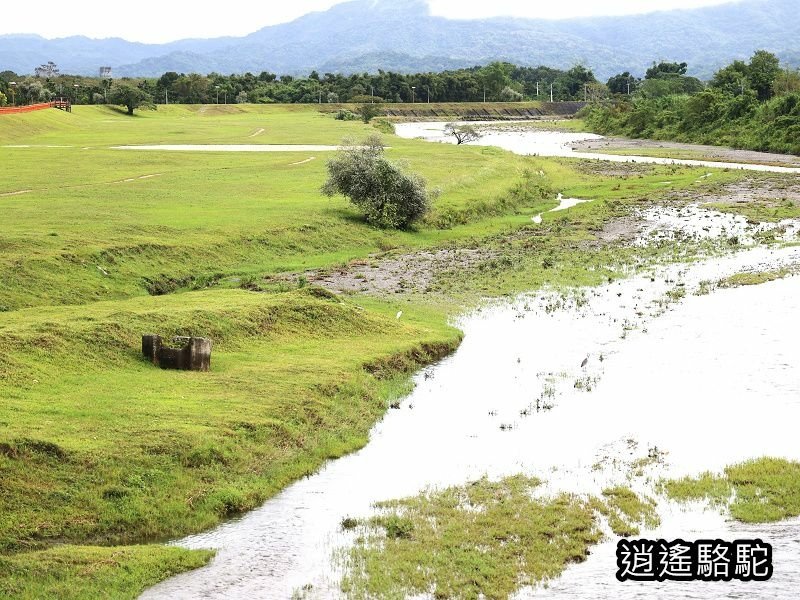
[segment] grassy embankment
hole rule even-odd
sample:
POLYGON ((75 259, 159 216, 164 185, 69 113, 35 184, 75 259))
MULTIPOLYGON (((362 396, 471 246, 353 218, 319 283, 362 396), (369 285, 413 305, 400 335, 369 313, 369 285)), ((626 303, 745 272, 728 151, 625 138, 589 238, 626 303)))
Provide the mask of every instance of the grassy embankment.
POLYGON ((491 260, 474 276, 443 277, 443 291, 472 294, 509 292, 550 282, 591 283, 616 274, 605 268, 619 257, 611 250, 585 253, 603 223, 659 189, 667 173, 676 186, 698 186, 696 169, 659 169, 628 179, 576 170, 570 162, 528 159, 490 148, 446 146, 391 138, 390 158, 405 159, 443 192, 429 221, 414 232, 384 232, 367 227, 343 199, 326 199, 317 192, 325 176, 324 153, 172 153, 112 150, 111 145, 169 143, 337 143, 345 136, 362 136, 375 130, 360 123, 339 122, 308 107, 179 107, 128 117, 106 107, 76 107, 72 114, 49 111, 0 118, 0 162, 7 166, 0 182, 0 209, 7 218, 0 240, 0 403, 0 561, 0 595, 90 597, 96 589, 126 590, 118 596, 131 596, 163 576, 203 563, 209 554, 152 546, 116 546, 164 539, 211 526, 230 515, 254 507, 294 479, 316 469, 325 460, 359 448, 393 396, 408 390, 407 372, 455 347, 460 335, 445 325, 446 305, 403 301, 403 319, 396 320, 397 303, 360 297, 339 299, 305 287, 302 275, 260 294, 239 288, 256 279, 333 266, 380 251, 482 243, 503 250, 506 261, 491 260), (211 374, 161 372, 140 359, 139 335, 147 332, 208 335, 216 343, 211 374), (547 187, 600 201, 547 215, 541 228, 531 226, 530 217, 556 205, 547 187), (509 240, 509 232, 522 230, 526 234, 509 240))
POLYGON ((800 94, 794 92, 759 102, 754 94, 736 95, 713 88, 708 88, 694 95, 676 94, 650 98, 636 96, 629 102, 591 104, 581 114, 592 131, 603 134, 623 135, 632 137, 716 145, 753 150, 800 155, 800 142, 797 134, 800 123, 800 94))

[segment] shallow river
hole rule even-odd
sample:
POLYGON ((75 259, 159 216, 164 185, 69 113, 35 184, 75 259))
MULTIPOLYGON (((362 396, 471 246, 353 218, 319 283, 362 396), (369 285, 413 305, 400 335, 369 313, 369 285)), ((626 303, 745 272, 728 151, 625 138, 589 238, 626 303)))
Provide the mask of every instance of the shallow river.
MULTIPOLYGON (((800 459, 797 425, 800 421, 800 363, 797 358, 800 323, 800 276, 754 286, 695 294, 709 282, 733 273, 800 264, 800 248, 769 249, 751 246, 728 256, 694 264, 665 266, 603 286, 569 293, 543 292, 488 306, 461 318, 457 324, 466 333, 462 346, 450 357, 416 375, 416 390, 374 427, 369 444, 359 452, 327 464, 316 474, 295 483, 257 510, 205 533, 178 540, 180 546, 220 550, 210 566, 172 579, 148 591, 143 598, 286 598, 311 583, 309 598, 336 598, 340 574, 331 557, 351 541, 339 526, 343 516, 367 516, 374 501, 414 494, 427 487, 461 483, 487 474, 492 477, 523 472, 548 480, 544 494, 563 490, 594 494, 611 483, 629 484, 646 492, 654 479, 718 469, 744 459, 768 455, 800 459), (633 462, 650 454, 661 458, 637 475, 633 462), (682 300, 666 300, 675 290, 686 290, 682 300)), ((794 598, 800 585, 800 519, 750 527, 733 523, 701 504, 679 505, 660 498, 661 527, 643 536, 687 539, 760 537, 774 545, 775 576, 765 584, 620 584, 615 578, 615 537, 595 547, 586 562, 569 567, 561 577, 540 588, 520 590, 519 598, 794 598)), ((698 236, 748 225, 731 216, 695 208, 688 211, 657 210, 641 215, 647 223, 643 235, 655 240, 703 221, 698 236)))
MULTIPOLYGON (((504 129, 494 131, 486 127, 492 125, 492 122, 470 122, 483 130, 481 138, 469 145, 496 146, 518 154, 554 157, 567 157, 615 162, 630 162, 667 165, 672 164, 718 168, 727 168, 784 173, 800 173, 800 168, 768 165, 700 160, 608 154, 574 151, 571 145, 581 141, 603 139, 600 135, 582 132, 567 132, 530 129, 517 131, 504 129)), ((395 129, 396 134, 405 138, 421 138, 429 141, 456 144, 454 137, 443 134, 446 122, 416 122, 396 124, 395 129)))

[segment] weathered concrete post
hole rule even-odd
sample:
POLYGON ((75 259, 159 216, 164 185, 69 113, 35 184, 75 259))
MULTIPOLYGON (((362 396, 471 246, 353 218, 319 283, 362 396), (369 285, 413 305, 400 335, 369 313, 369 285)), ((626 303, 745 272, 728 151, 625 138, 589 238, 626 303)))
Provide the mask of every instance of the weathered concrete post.
POLYGON ((209 371, 212 343, 210 339, 197 337, 179 336, 174 337, 170 346, 164 345, 161 337, 155 334, 144 334, 142 338, 142 354, 155 365, 165 369, 204 371, 209 371))
POLYGON ((162 345, 162 340, 160 336, 155 334, 146 334, 142 336, 142 354, 155 365, 159 366, 159 356, 162 345))
POLYGON ((194 337, 189 340, 190 350, 190 363, 188 369, 196 371, 210 371, 210 361, 212 345, 211 339, 194 337))

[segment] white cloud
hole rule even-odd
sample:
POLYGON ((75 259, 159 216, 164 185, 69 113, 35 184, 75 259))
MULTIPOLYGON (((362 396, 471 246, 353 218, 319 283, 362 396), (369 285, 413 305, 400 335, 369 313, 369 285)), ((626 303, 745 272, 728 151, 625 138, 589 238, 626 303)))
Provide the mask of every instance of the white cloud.
MULTIPOLYGON (((0 33, 35 33, 49 38, 73 35, 84 35, 95 38, 120 37, 134 41, 154 43, 192 37, 243 36, 267 25, 289 21, 311 11, 324 10, 344 0, 295 0, 291 2, 238 2, 232 5, 206 4, 196 0, 137 0, 129 4, 110 3, 106 0, 39 0, 35 2, 9 2, 3 9, 3 18, 0 22, 0 33)), ((721 3, 732 0, 606 0, 576 0, 566 3, 538 0, 495 0, 491 2, 468 0, 428 0, 434 14, 455 18, 473 18, 493 16, 518 16, 556 18, 604 14, 611 15, 675 8, 685 8, 721 3)))

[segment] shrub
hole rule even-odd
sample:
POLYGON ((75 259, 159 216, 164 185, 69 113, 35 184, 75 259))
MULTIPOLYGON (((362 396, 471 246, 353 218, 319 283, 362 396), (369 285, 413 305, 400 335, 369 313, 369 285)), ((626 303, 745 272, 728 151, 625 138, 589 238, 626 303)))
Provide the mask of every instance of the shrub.
POLYGON ((335 113, 334 118, 337 120, 347 121, 358 120, 359 116, 349 110, 345 109, 340 109, 335 113))
POLYGON ((363 212, 368 222, 382 228, 406 228, 424 216, 429 209, 430 203, 424 180, 416 174, 405 172, 400 166, 389 161, 384 155, 384 146, 379 136, 370 136, 359 145, 346 141, 335 157, 327 163, 329 176, 321 191, 328 196, 342 194, 363 212))
POLYGON ((379 116, 382 112, 382 108, 380 104, 369 103, 365 103, 358 107, 357 111, 364 123, 368 123, 375 117, 379 116))
POLYGON ((349 98, 349 102, 354 103, 382 103, 384 100, 384 98, 380 96, 375 96, 364 94, 358 94, 360 95, 355 95, 349 98))

